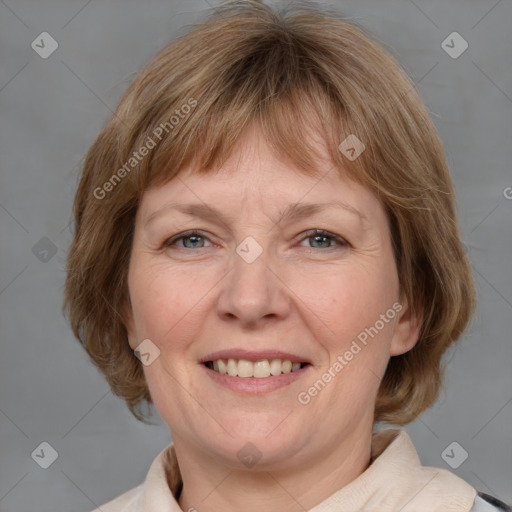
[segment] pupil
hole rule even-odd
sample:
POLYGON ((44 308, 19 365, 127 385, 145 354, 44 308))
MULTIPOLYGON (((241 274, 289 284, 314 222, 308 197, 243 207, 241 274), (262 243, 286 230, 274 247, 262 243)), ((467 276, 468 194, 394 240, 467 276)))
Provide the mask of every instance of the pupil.
MULTIPOLYGON (((322 235, 316 235, 318 236, 314 236, 314 240, 318 242, 322 239, 323 239, 328 242, 327 237, 326 237, 322 235)), ((322 245, 325 246, 325 244, 322 245)))
POLYGON ((195 246, 196 243, 201 237, 197 235, 193 235, 186 238, 190 241, 191 241, 193 246, 195 246))

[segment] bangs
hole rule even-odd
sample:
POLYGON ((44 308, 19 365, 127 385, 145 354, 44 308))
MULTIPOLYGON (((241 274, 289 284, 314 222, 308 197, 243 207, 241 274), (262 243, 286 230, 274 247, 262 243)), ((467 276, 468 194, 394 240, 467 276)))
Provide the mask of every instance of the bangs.
POLYGON ((133 128, 137 132, 128 145, 124 141, 121 146, 130 146, 130 152, 152 138, 156 144, 130 177, 139 198, 148 187, 166 184, 183 168, 191 166, 195 172, 204 173, 220 168, 229 157, 246 131, 252 128, 259 129, 277 158, 288 162, 304 174, 320 178, 328 172, 344 170, 353 175, 357 164, 342 158, 338 145, 350 134, 357 132, 332 84, 313 73, 301 74, 301 69, 306 65, 285 54, 283 46, 279 45, 277 49, 283 52, 281 56, 262 54, 257 58, 251 54, 241 63, 236 64, 226 73, 231 79, 219 78, 224 86, 213 89, 218 94, 213 94, 211 84, 198 82, 189 95, 176 100, 172 91, 162 91, 162 98, 153 101, 147 113, 137 116, 144 121, 133 128), (153 135, 163 130, 160 140, 153 135))
MULTIPOLYGON (((312 96, 311 92, 296 87, 284 96, 249 100, 244 104, 240 104, 235 98, 219 112, 215 107, 209 110, 199 121, 192 119, 197 113, 192 114, 190 120, 184 122, 181 128, 156 148, 150 165, 147 172, 147 179, 141 184, 143 189, 152 185, 164 184, 184 168, 190 166, 199 173, 206 173, 221 167, 228 158, 248 130, 253 129, 260 131, 276 157, 291 164, 306 175, 320 178, 341 161, 337 147, 339 143, 339 132, 333 125, 334 119, 324 119, 317 113, 323 111, 332 115, 332 109, 324 108, 320 98, 312 96), (196 127, 195 131, 187 130, 187 122, 196 127), (326 154, 330 157, 330 161, 326 159, 326 154)), ((242 92, 241 97, 248 97, 242 92)))

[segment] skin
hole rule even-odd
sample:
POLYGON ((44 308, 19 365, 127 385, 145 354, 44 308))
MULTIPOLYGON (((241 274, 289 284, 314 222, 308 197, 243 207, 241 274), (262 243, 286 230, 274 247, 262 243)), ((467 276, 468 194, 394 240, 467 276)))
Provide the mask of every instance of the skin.
POLYGON ((192 166, 181 170, 177 178, 145 192, 137 212, 128 280, 131 305, 127 326, 132 350, 148 337, 160 349, 160 355, 144 371, 155 406, 170 428, 184 484, 179 503, 183 510, 217 511, 308 510, 359 476, 369 466, 375 397, 390 357, 412 349, 420 332, 406 302, 401 299, 388 222, 382 205, 372 193, 335 170, 320 140, 314 143, 324 159, 320 164, 324 177, 307 177, 287 162, 276 157, 257 129, 250 129, 241 137, 229 159, 215 172, 200 176, 192 166), (305 356, 312 364, 299 380, 268 393, 248 396, 233 391, 213 381, 198 361, 213 351, 235 348, 258 350, 276 349, 305 356), (317 381, 350 346, 353 340, 398 301, 403 305, 401 311, 305 406, 296 397, 317 381), (278 222, 280 210, 292 203, 324 203, 338 199, 358 210, 365 219, 339 206, 303 218, 278 222), (221 211, 227 221, 207 220, 169 209, 146 225, 147 217, 168 202, 205 203, 221 211), (264 250, 250 265, 236 253, 236 246, 251 235, 264 250), (254 467, 245 467, 236 454, 249 441, 263 454, 254 467), (201 236, 173 241, 167 247, 164 242, 192 228, 202 231, 201 236), (321 228, 343 239, 315 237, 305 232, 321 228))

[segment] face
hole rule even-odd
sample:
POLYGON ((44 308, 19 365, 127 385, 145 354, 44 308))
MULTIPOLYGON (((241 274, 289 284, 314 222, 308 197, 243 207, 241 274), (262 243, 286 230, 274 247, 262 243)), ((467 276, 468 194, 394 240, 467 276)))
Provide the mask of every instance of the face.
MULTIPOLYGON (((150 339, 144 369, 153 402, 170 428, 174 442, 231 465, 241 464, 238 453, 249 441, 258 448, 269 468, 327 453, 339 441, 372 429, 376 394, 390 356, 409 351, 418 335, 408 316, 407 304, 400 303, 398 279, 387 218, 381 204, 369 190, 346 178, 325 157, 323 178, 304 176, 290 164, 276 158, 257 131, 250 131, 241 139, 231 157, 215 172, 199 176, 190 166, 165 185, 147 189, 137 211, 128 282, 132 308, 128 326, 130 347, 135 350, 143 340, 150 339)), ((326 154, 320 142, 317 147, 326 154)))

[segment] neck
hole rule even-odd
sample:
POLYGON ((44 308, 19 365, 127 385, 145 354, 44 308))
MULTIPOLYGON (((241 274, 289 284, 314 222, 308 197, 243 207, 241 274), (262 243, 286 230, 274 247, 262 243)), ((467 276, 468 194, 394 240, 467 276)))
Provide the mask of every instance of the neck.
POLYGON ((316 452, 315 456, 296 464, 295 461, 282 464, 278 467, 256 471, 257 465, 249 470, 241 471, 217 464, 209 458, 205 460, 204 453, 194 451, 191 447, 174 440, 175 449, 179 461, 183 484, 183 488, 179 500, 180 508, 185 511, 215 512, 221 510, 227 512, 243 510, 247 512, 266 510, 280 510, 284 512, 303 512, 312 508, 355 479, 366 470, 370 462, 372 428, 362 436, 359 429, 350 436, 337 441, 335 446, 330 445, 324 451, 316 452))

